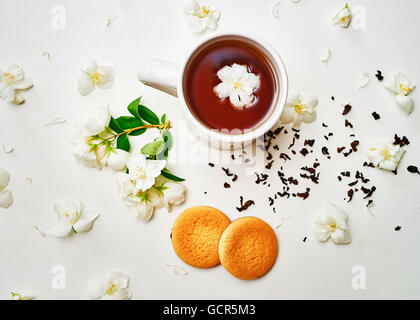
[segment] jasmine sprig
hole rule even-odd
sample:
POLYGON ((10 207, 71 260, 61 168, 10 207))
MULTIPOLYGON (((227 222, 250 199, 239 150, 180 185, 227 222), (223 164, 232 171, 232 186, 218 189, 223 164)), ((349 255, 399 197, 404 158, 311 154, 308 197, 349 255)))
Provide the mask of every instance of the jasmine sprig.
POLYGON ((166 115, 163 115, 160 121, 156 114, 151 110, 143 105, 140 104, 141 96, 133 101, 127 106, 127 110, 131 113, 132 116, 121 116, 117 118, 111 117, 109 128, 116 133, 107 139, 112 141, 117 140, 117 148, 129 152, 131 145, 128 136, 137 136, 145 133, 147 129, 156 128, 160 130, 164 133, 167 130, 171 128, 170 121, 166 121, 166 115))
MULTIPOLYGON (((141 153, 147 155, 147 159, 158 160, 166 160, 170 149, 172 145, 172 137, 170 130, 172 127, 170 121, 166 119, 166 114, 163 114, 160 118, 151 110, 140 103, 142 97, 139 97, 131 102, 127 107, 127 109, 132 116, 121 116, 117 118, 111 117, 109 124, 110 136, 100 143, 106 144, 117 140, 117 149, 121 149, 129 152, 131 148, 130 140, 128 136, 138 136, 153 128, 158 129, 160 133, 158 137, 154 140, 141 148, 141 153)), ((165 178, 175 181, 184 181, 184 179, 178 177, 168 170, 169 169, 164 168, 161 173, 165 178)))

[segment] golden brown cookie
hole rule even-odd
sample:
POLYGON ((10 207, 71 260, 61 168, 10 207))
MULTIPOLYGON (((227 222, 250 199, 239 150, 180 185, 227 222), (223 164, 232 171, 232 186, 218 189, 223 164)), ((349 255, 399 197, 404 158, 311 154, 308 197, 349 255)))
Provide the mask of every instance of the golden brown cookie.
POLYGON ((214 208, 206 206, 194 206, 182 212, 175 221, 172 231, 171 238, 173 247, 179 258, 189 265, 199 268, 209 268, 218 265, 220 262, 218 252, 218 246, 220 238, 223 232, 230 223, 230 221, 226 215, 220 211, 214 208))
POLYGON ((278 252, 278 242, 274 231, 267 223, 260 219, 255 217, 243 217, 234 221, 225 229, 219 243, 219 254, 220 260, 225 269, 234 276, 240 279, 247 280, 258 278, 268 272, 272 267, 276 260, 278 252))

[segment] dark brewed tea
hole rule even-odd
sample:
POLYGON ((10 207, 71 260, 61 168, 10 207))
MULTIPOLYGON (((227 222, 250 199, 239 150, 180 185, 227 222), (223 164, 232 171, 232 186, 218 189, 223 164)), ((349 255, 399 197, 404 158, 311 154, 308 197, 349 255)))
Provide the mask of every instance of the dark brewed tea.
POLYGON ((192 57, 187 66, 184 78, 184 96, 190 109, 197 119, 209 128, 218 129, 239 129, 245 131, 258 127, 271 111, 272 104, 276 94, 276 81, 272 69, 263 52, 245 41, 225 39, 215 42, 197 51, 192 57), (246 65, 249 72, 258 76, 260 81, 258 87, 253 91, 254 97, 253 101, 249 106, 242 108, 235 108, 231 103, 229 98, 221 99, 212 91, 221 81, 217 75, 218 71, 225 66, 232 66, 233 64, 246 65))

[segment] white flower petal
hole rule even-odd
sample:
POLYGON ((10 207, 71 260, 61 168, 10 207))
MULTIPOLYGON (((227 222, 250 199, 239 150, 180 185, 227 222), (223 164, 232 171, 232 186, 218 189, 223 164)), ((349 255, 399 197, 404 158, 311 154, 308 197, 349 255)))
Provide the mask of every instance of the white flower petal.
POLYGON ((95 72, 97 68, 97 64, 95 60, 91 58, 92 59, 87 60, 81 67, 81 71, 83 71, 85 73, 90 73, 95 72))
POLYGON ((82 215, 73 226, 73 228, 77 233, 81 232, 85 232, 89 231, 92 227, 93 226, 93 222, 99 217, 99 213, 95 211, 87 211, 82 214, 82 215))
POLYGON ((375 206, 374 202, 370 202, 366 207, 367 212, 371 215, 373 216, 377 216, 372 212, 372 208, 376 207, 375 206))
POLYGON ((320 241, 326 241, 331 237, 335 244, 346 244, 350 243, 350 236, 347 225, 348 217, 346 213, 341 209, 331 203, 328 203, 325 208, 324 215, 316 218, 314 222, 313 231, 316 238, 320 241))
POLYGON ((132 297, 132 293, 130 292, 126 289, 120 289, 118 293, 114 295, 113 300, 130 300, 132 297))
POLYGON ((174 264, 166 264, 166 265, 171 272, 177 275, 181 275, 184 276, 188 274, 188 273, 184 268, 174 264))
POLYGON ((394 76, 393 78, 397 92, 398 94, 402 95, 406 95, 410 93, 415 87, 416 86, 408 77, 405 73, 401 72, 400 72, 395 75, 394 76))
POLYGON ((101 81, 97 83, 97 87, 104 89, 112 86, 114 82, 114 78, 115 74, 113 68, 108 66, 99 66, 97 70, 103 77, 101 81))
POLYGON ((249 92, 250 90, 246 91, 245 88, 240 88, 242 89, 237 90, 239 97, 242 103, 243 103, 245 107, 251 105, 254 99, 254 95, 251 93, 250 95, 249 92))
POLYGON ((357 84, 357 89, 364 88, 362 87, 366 87, 370 80, 370 76, 369 73, 365 70, 362 71, 361 79, 358 85, 357 84))
POLYGON ((42 54, 42 56, 46 56, 48 60, 48 62, 52 63, 51 62, 51 54, 47 51, 43 51, 42 54))
POLYGON ((338 12, 336 16, 333 19, 333 23, 336 24, 340 25, 341 27, 346 28, 349 26, 351 19, 351 12, 346 3, 346 6, 338 12))
POLYGON ((217 19, 219 19, 221 14, 220 10, 218 9, 213 9, 215 10, 211 10, 209 15, 214 18, 217 19))
POLYGON ((247 66, 234 63, 232 66, 225 66, 218 71, 217 74, 219 78, 222 82, 213 88, 214 92, 219 98, 223 99, 229 97, 231 105, 237 108, 241 108, 250 105, 254 99, 253 91, 260 83, 259 77, 252 73, 248 72, 247 66))
POLYGON ((409 114, 413 111, 414 105, 413 101, 411 98, 411 97, 398 94, 397 96, 396 94, 396 100, 400 107, 408 114, 409 114))
POLYGON ((313 229, 314 236, 315 236, 317 240, 323 242, 328 240, 330 236, 328 228, 325 227, 326 222, 325 221, 323 217, 317 217, 317 219, 315 221, 313 229))
POLYGON ((280 120, 283 124, 287 124, 295 121, 296 111, 295 113, 294 107, 286 106, 283 110, 282 114, 281 115, 280 120))
POLYGON ((223 99, 229 97, 233 90, 233 85, 230 83, 222 82, 220 83, 214 87, 214 91, 218 98, 223 99))
POLYGON ((15 91, 13 87, 9 86, 4 83, 0 83, 0 98, 6 101, 7 102, 13 102, 15 98, 15 91))
POLYGON ((46 232, 42 230, 39 226, 33 225, 34 229, 38 231, 41 236, 44 237, 46 236, 46 232))
POLYGON ((391 92, 395 94, 397 94, 396 90, 396 86, 394 82, 390 80, 386 80, 384 83, 384 87, 391 92))
POLYGON ((164 196, 163 201, 168 205, 178 205, 183 202, 185 197, 184 195, 186 190, 185 186, 179 183, 169 181, 164 184, 164 185, 167 189, 163 190, 163 194, 164 196))
POLYGON ((394 145, 391 141, 374 141, 371 145, 367 152, 367 154, 369 161, 379 168, 392 171, 396 169, 406 150, 398 145, 394 145))
POLYGON ((205 28, 206 26, 204 21, 198 17, 194 15, 190 15, 189 17, 188 15, 188 25, 191 31, 197 33, 198 33, 202 32, 205 28))
POLYGON ((390 171, 394 171, 397 167, 397 163, 393 161, 387 160, 382 160, 378 165, 379 168, 390 171))
POLYGON ((329 203, 326 205, 325 212, 325 216, 328 218, 333 218, 333 219, 341 224, 344 223, 344 224, 347 222, 348 218, 348 216, 345 211, 344 211, 335 205, 331 203, 329 203))
POLYGON ((7 69, 6 73, 13 75, 13 79, 12 79, 11 83, 14 83, 20 81, 24 79, 24 72, 22 68, 18 65, 12 65, 7 69))
POLYGON ((65 211, 69 213, 81 212, 82 211, 81 208, 82 204, 79 204, 73 201, 69 200, 65 200, 63 203, 65 211))
POLYGON ((335 231, 331 233, 331 239, 337 244, 348 244, 351 242, 350 233, 346 230, 336 229, 335 231))
POLYGON ((10 179, 10 174, 2 167, 0 167, 0 189, 2 189, 8 186, 10 179))
POLYGON ((311 111, 317 106, 319 102, 317 96, 312 94, 302 94, 301 97, 301 102, 307 106, 310 110, 308 111, 311 111))
POLYGON ((94 91, 95 87, 95 85, 94 83, 87 74, 84 73, 80 75, 78 79, 78 89, 79 93, 83 96, 85 96, 89 94, 94 91))
POLYGON ((113 271, 109 274, 108 279, 112 282, 118 284, 118 287, 124 289, 128 288, 129 282, 129 277, 123 273, 117 271, 113 271))
POLYGON ((203 19, 205 25, 208 29, 212 30, 216 30, 218 25, 218 18, 215 17, 210 14, 208 16, 203 19))
POLYGON ((146 165, 146 170, 147 174, 153 177, 153 179, 157 177, 161 174, 162 169, 164 169, 166 165, 166 160, 147 160, 146 165))
POLYGON ((66 209, 63 203, 54 203, 53 205, 53 209, 55 213, 56 214, 58 219, 61 220, 63 217, 66 211, 66 209))
POLYGON ((184 10, 185 13, 191 15, 192 15, 200 9, 200 7, 197 1, 193 0, 190 0, 184 10))
POLYGON ((49 235, 57 237, 65 237, 69 235, 72 229, 72 226, 69 224, 65 224, 67 223, 60 222, 45 232, 48 236, 49 235))
POLYGON ((131 171, 135 171, 135 170, 137 167, 144 168, 145 170, 147 161, 146 156, 140 153, 136 153, 138 154, 132 154, 128 160, 127 164, 127 168, 131 171))
POLYGON ((117 185, 120 193, 120 197, 124 199, 125 198, 133 194, 134 190, 134 185, 130 178, 128 174, 124 173, 118 173, 117 178, 117 185))
POLYGON ((260 84, 260 80, 259 77, 252 73, 247 73, 247 79, 242 83, 244 87, 248 87, 252 89, 250 90, 255 90, 259 85, 260 84))
POLYGON ((318 103, 318 99, 315 95, 311 94, 291 94, 289 97, 285 107, 280 118, 282 123, 288 123, 293 122, 293 127, 298 128, 302 122, 307 123, 313 122, 316 118, 316 113, 315 109, 318 103))
POLYGON ((24 89, 28 89, 32 87, 33 85, 33 81, 29 78, 25 78, 21 80, 12 83, 9 85, 15 89, 20 89, 20 90, 24 89))
POLYGON ((241 101, 239 93, 237 90, 234 90, 231 94, 229 98, 231 103, 234 107, 241 108, 246 104, 242 101, 241 101))
POLYGON ((272 8, 272 15, 275 19, 279 19, 280 15, 280 5, 281 7, 280 1, 275 2, 272 8))
POLYGON ((94 113, 89 116, 84 123, 84 128, 86 137, 87 136, 92 136, 97 135, 104 131, 106 127, 108 127, 111 117, 110 111, 109 110, 109 106, 105 106, 101 105, 95 109, 94 113))
POLYGON ((316 118, 317 116, 316 112, 307 112, 303 113, 301 117, 301 121, 305 123, 309 123, 313 122, 316 118))
POLYGON ((232 74, 232 79, 235 81, 240 80, 243 76, 245 74, 248 72, 246 66, 234 63, 232 66, 231 70, 232 74))
POLYGON ((143 221, 147 221, 150 220, 153 215, 154 209, 152 202, 148 201, 141 201, 134 209, 135 209, 135 211, 137 218, 143 221))
POLYGON ((296 92, 291 92, 288 96, 286 105, 290 106, 294 106, 295 104, 299 103, 300 99, 300 94, 296 92))
POLYGON ((225 66, 218 70, 217 75, 219 79, 223 82, 228 82, 228 83, 234 80, 232 76, 232 67, 229 66, 225 66))
POLYGON ((82 137, 78 140, 74 139, 72 142, 74 146, 74 156, 79 160, 85 162, 88 166, 93 167, 95 167, 96 161, 96 157, 95 153, 91 151, 91 147, 87 144, 87 139, 84 137, 82 137))
POLYGON ((385 160, 379 163, 379 168, 387 170, 393 171, 397 169, 398 165, 402 158, 406 150, 403 148, 399 148, 398 152, 394 154, 392 158, 389 160, 385 160))
POLYGON ((43 127, 47 127, 52 125, 61 124, 65 123, 66 121, 66 119, 62 117, 56 117, 52 119, 43 125, 43 127))
POLYGON ((90 298, 95 299, 102 299, 102 298, 106 293, 108 289, 109 283, 107 280, 101 280, 103 281, 94 282, 89 284, 88 286, 88 290, 87 290, 90 297, 90 298))
POLYGON ((330 48, 326 48, 324 51, 323 55, 319 57, 319 60, 323 63, 327 63, 327 62, 329 59, 331 54, 331 50, 330 48))
POLYGON ((3 141, 2 144, 2 149, 4 153, 10 153, 14 151, 14 147, 12 146, 6 145, 3 141))
POLYGON ((281 217, 276 224, 274 228, 274 229, 278 229, 285 221, 293 217, 291 216, 284 216, 286 217, 281 217))
POLYGON ((367 156, 370 162, 374 164, 372 165, 378 166, 381 161, 383 160, 383 156, 381 156, 379 152, 377 150, 373 150, 369 149, 367 152, 367 156))
POLYGON ((111 151, 107 160, 107 163, 110 168, 116 171, 120 171, 125 169, 130 154, 124 150, 119 149, 115 149, 111 151))
POLYGON ((11 206, 12 205, 14 200, 11 191, 6 189, 7 190, 4 190, 0 191, 0 207, 5 209, 11 206))
POLYGON ((155 188, 152 188, 148 190, 148 199, 152 204, 154 208, 160 208, 164 206, 163 197, 162 193, 155 188))
POLYGON ((90 287, 90 292, 91 296, 95 299, 108 300, 127 300, 131 298, 131 293, 127 290, 129 283, 129 279, 124 273, 114 271, 109 273, 106 279, 90 287))

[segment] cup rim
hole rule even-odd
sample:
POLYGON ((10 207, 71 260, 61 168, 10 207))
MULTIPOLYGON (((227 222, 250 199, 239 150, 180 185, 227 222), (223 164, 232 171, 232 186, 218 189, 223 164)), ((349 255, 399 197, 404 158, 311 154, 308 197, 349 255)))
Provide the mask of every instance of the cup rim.
POLYGON ((181 101, 183 106, 184 112, 190 123, 192 123, 199 132, 221 142, 228 143, 244 143, 257 138, 265 133, 277 123, 286 103, 288 91, 288 79, 287 72, 282 59, 273 46, 265 40, 254 34, 241 32, 231 31, 233 32, 223 32, 210 35, 200 41, 190 49, 188 54, 182 64, 178 80, 178 97, 181 101), (273 111, 265 122, 253 130, 244 133, 232 135, 217 132, 217 129, 208 128, 197 119, 195 117, 187 105, 184 93, 183 82, 185 69, 193 53, 200 47, 207 42, 216 38, 224 37, 227 36, 235 36, 247 38, 260 44, 271 56, 275 65, 278 76, 278 82, 279 90, 278 99, 273 111))

